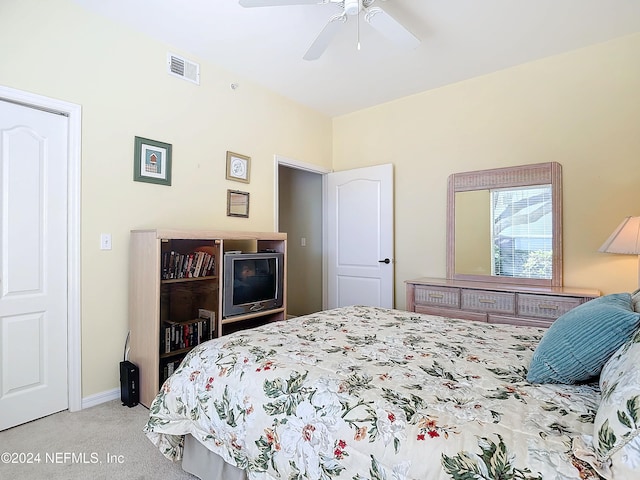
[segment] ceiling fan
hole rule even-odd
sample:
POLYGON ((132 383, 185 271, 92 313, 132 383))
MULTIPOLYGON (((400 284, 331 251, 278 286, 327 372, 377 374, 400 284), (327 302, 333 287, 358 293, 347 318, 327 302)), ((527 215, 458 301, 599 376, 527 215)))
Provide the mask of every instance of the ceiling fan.
POLYGON ((323 29, 313 42, 303 57, 306 60, 316 60, 322 55, 335 35, 346 23, 349 17, 355 17, 358 21, 358 49, 359 47, 359 16, 362 12, 365 21, 385 37, 401 47, 411 49, 417 47, 421 41, 416 37, 394 18, 379 6, 372 6, 376 0, 239 0, 239 4, 244 7, 256 7, 325 4, 332 4, 341 8, 341 12, 331 17, 323 29))

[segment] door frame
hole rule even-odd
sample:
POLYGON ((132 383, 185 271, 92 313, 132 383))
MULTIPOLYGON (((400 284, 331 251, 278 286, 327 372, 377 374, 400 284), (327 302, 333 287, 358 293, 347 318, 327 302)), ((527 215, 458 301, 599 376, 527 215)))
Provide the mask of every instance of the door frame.
POLYGON ((68 409, 72 412, 82 410, 81 332, 81 298, 80 294, 81 280, 81 254, 80 250, 81 216, 81 106, 76 104, 7 87, 0 85, 0 99, 25 106, 31 108, 48 111, 55 114, 62 114, 68 118, 67 197, 67 330, 68 409))
POLYGON ((281 166, 305 171, 321 175, 322 183, 322 259, 322 308, 326 310, 327 304, 327 288, 328 284, 327 265, 327 183, 326 174, 333 172, 333 170, 318 166, 276 154, 274 156, 274 231, 279 231, 279 176, 278 167, 281 166))

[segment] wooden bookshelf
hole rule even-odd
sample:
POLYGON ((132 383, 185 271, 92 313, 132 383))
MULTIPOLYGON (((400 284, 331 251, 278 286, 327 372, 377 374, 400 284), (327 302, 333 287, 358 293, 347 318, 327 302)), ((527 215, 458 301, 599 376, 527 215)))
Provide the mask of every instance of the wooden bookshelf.
POLYGON ((130 240, 129 308, 129 322, 131 335, 129 360, 138 366, 140 373, 140 403, 148 407, 156 396, 165 378, 192 348, 203 341, 245 328, 251 328, 268 322, 286 320, 286 244, 287 238, 285 233, 154 229, 150 230, 132 230, 130 240), (225 251, 237 249, 255 252, 268 249, 284 254, 284 286, 283 307, 224 319, 222 313, 223 256, 225 251), (166 325, 198 325, 200 309, 213 312, 216 321, 210 321, 207 337, 182 330, 183 339, 175 339, 168 352, 166 346, 166 325), (197 252, 204 252, 212 258, 208 268, 200 268, 199 275, 189 267, 189 256, 193 254, 192 265, 197 252), (171 256, 175 262, 170 263, 171 256))

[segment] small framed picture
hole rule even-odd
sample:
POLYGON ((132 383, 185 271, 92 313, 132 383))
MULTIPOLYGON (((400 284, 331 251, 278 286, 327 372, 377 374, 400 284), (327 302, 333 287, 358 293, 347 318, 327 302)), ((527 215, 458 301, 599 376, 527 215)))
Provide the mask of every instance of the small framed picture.
POLYGON ((148 139, 136 136, 134 144, 134 181, 160 184, 165 185, 171 185, 171 164, 172 148, 171 144, 148 139))
POLYGON ((235 190, 227 190, 227 216, 242 217, 249 218, 249 193, 235 190))
POLYGON ((250 181, 250 164, 251 160, 250 157, 227 151, 226 174, 226 179, 247 183, 250 181))

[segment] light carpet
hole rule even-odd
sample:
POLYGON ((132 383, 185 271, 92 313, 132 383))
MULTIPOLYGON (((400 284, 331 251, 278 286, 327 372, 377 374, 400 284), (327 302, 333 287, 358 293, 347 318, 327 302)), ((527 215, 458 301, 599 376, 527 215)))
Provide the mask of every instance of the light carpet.
POLYGON ((193 480, 197 478, 182 470, 180 462, 174 463, 164 457, 156 447, 147 439, 142 430, 148 417, 148 409, 141 405, 131 408, 122 405, 118 399, 74 413, 65 411, 19 426, 0 432, 0 479, 93 480, 109 479, 130 480, 160 479, 167 480, 193 480))

